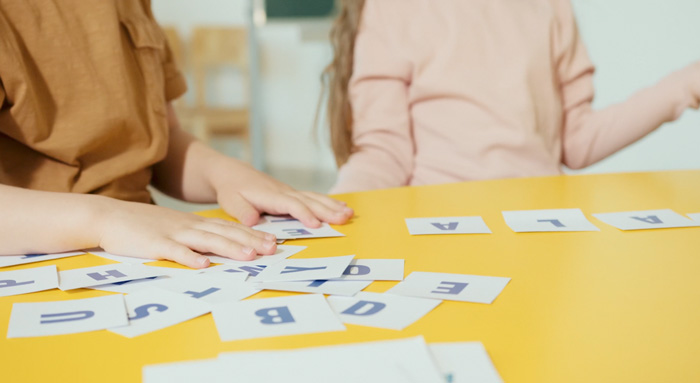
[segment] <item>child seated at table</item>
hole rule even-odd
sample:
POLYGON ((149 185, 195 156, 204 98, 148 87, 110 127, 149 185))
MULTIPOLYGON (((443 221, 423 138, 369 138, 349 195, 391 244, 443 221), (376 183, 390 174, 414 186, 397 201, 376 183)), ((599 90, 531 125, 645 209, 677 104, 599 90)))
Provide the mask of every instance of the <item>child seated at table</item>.
POLYGON ((59 252, 100 246, 110 253, 156 259, 169 259, 194 268, 208 267, 209 259, 200 253, 210 253, 241 260, 251 260, 258 254, 273 254, 276 249, 276 237, 234 222, 197 216, 153 205, 148 189, 149 183, 167 194, 192 202, 217 203, 245 225, 255 225, 261 212, 292 215, 309 227, 318 227, 321 221, 343 224, 354 212, 342 203, 320 194, 296 191, 239 161, 217 153, 181 130, 169 102, 186 92, 185 80, 176 67, 163 34, 152 15, 149 0, 78 0, 56 1, 25 0, 0 2, 0 212, 0 255, 59 252))
POLYGON ((338 193, 383 188, 497 178, 553 175, 562 174, 562 164, 573 169, 579 169, 595 163, 643 137, 664 123, 675 120, 688 108, 697 108, 700 101, 700 62, 696 62, 671 74, 653 86, 638 92, 624 102, 599 110, 592 110, 594 68, 579 35, 570 0, 530 0, 514 1, 488 0, 343 0, 341 12, 332 32, 335 56, 325 73, 329 87, 328 110, 332 143, 340 174, 331 192, 338 193))

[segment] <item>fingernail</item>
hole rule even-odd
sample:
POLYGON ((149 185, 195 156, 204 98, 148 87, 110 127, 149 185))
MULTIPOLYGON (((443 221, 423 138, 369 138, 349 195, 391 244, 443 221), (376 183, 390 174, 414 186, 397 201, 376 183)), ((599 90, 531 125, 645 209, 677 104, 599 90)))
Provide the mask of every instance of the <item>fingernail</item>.
POLYGON ((267 248, 271 248, 276 245, 276 240, 265 240, 263 244, 264 247, 267 248))
POLYGON ((347 207, 344 209, 344 213, 347 214, 353 214, 354 212, 353 208, 347 207))
POLYGON ((274 234, 266 233, 264 237, 266 242, 276 242, 276 236, 274 234))
POLYGON ((240 250, 245 254, 250 255, 255 255, 255 250, 253 248, 249 247, 245 247, 240 250))
POLYGON ((202 266, 205 267, 209 266, 210 261, 209 260, 207 257, 201 257, 198 259, 198 263, 202 266))

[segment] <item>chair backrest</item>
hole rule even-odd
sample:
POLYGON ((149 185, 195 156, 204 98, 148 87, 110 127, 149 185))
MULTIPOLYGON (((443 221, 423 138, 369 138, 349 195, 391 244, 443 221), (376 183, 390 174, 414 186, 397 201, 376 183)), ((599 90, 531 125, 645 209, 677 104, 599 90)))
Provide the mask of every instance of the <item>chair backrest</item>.
POLYGON ((249 65, 247 32, 246 28, 224 27, 195 27, 192 32, 191 47, 191 57, 192 69, 196 86, 195 104, 199 107, 204 107, 206 103, 206 75, 208 71, 223 67, 233 67, 239 70, 245 79, 247 78, 249 65))

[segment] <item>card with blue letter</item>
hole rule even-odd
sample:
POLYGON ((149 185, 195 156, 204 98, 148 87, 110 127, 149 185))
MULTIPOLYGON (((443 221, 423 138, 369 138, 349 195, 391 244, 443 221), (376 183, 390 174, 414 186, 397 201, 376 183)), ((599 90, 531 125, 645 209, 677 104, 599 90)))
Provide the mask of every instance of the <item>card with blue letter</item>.
POLYGON ((249 300, 216 306, 213 310, 213 315, 221 340, 228 341, 298 334, 316 333, 345 330, 345 326, 340 321, 329 306, 322 295, 314 294, 249 300))
POLYGON ((124 297, 129 317, 129 322, 128 326, 111 328, 109 331, 126 337, 131 338, 165 328, 200 316, 210 312, 210 305, 206 303, 184 295, 156 288, 150 288, 124 297))
POLYGON ((301 239, 312 238, 335 237, 345 236, 331 227, 326 223, 322 223, 320 228, 310 228, 306 227, 298 220, 289 216, 276 216, 264 215, 256 226, 253 226, 253 229, 273 234, 279 239, 301 239))
POLYGON ((220 273, 222 272, 230 274, 237 274, 242 276, 246 278, 250 276, 251 277, 255 277, 268 266, 268 265, 263 262, 260 263, 250 264, 247 262, 242 262, 238 263, 229 263, 221 265, 215 266, 211 266, 208 268, 203 270, 203 274, 214 273, 220 273))
POLYGON ((298 259, 287 259, 268 266, 263 270, 252 280, 256 282, 289 281, 310 280, 324 280, 337 278, 341 277, 353 259, 355 255, 348 255, 346 256, 316 258, 298 259))
POLYGON ((44 336, 77 333, 98 330, 127 325, 128 321, 123 296, 118 294, 101 297, 62 301, 27 303, 14 303, 9 324, 7 337, 12 338, 44 336))
POLYGON ((402 330, 427 314, 440 304, 441 300, 410 297, 384 293, 360 292, 352 297, 328 297, 327 300, 343 323, 398 330, 402 330))
POLYGON ((88 287, 90 289, 120 293, 125 294, 129 294, 149 288, 155 282, 171 278, 168 276, 159 276, 157 277, 152 277, 112 283, 108 284, 88 287))
POLYGON ((587 219, 580 209, 551 209, 547 210, 502 211, 502 214, 507 225, 515 232, 567 232, 596 231, 600 230, 587 219))
POLYGON ((406 279, 387 291, 387 293, 408 296, 438 299, 491 304, 509 282, 510 278, 460 274, 417 272, 413 272, 406 279))
POLYGON ((700 226, 700 223, 687 218, 669 209, 664 209, 660 210, 632 211, 625 212, 607 213, 592 214, 593 216, 604 222, 621 230, 634 230, 655 229, 668 228, 691 227, 700 226))
POLYGON ((191 297, 213 305, 240 300, 244 299, 260 291, 251 284, 244 282, 248 275, 242 274, 231 274, 220 272, 218 273, 206 273, 173 278, 167 279, 154 283, 153 286, 165 289, 176 293, 185 294, 191 297))
POLYGON ((84 251, 74 251, 72 252, 57 253, 47 254, 36 254, 18 255, 14 255, 0 256, 0 267, 4 267, 25 264, 44 261, 48 260, 52 260, 86 254, 84 251))
POLYGON ((411 235, 424 235, 447 234, 490 234, 491 231, 484 221, 482 217, 478 216, 464 216, 462 217, 445 217, 423 218, 406 218, 405 221, 411 235))
POLYGON ((57 270, 55 265, 39 267, 34 268, 0 272, 0 296, 7 296, 24 294, 52 289, 58 287, 58 279, 57 270))
POLYGON ((253 282, 253 286, 262 290, 272 290, 298 292, 312 293, 332 295, 353 296, 365 288, 373 282, 371 281, 317 280, 313 281, 293 281, 271 282, 253 282))
POLYGON ((65 291, 80 288, 90 287, 112 283, 166 275, 162 270, 164 268, 157 268, 134 264, 126 264, 121 263, 68 270, 59 272, 59 288, 65 291))
POLYGON ((151 287, 152 283, 166 279, 190 275, 199 274, 201 270, 169 267, 164 267, 144 265, 144 267, 153 268, 161 273, 164 273, 165 275, 125 281, 106 284, 88 287, 88 288, 98 290, 116 292, 126 294, 130 294, 151 287))
POLYGON ((463 382, 496 383, 503 383, 484 346, 479 342, 450 342, 448 343, 433 343, 428 346, 437 366, 444 376, 448 377, 448 381, 456 383, 463 382))
POLYGON ((403 280, 404 274, 404 259, 354 259, 339 278, 335 280, 351 281, 349 280, 364 281, 384 280, 389 281, 398 281, 403 280))

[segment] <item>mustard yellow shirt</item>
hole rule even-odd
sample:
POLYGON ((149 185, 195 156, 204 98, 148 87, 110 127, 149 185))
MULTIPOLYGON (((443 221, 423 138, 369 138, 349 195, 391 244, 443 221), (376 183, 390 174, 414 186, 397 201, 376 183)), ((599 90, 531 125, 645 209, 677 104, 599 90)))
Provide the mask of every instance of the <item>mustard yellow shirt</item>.
POLYGON ((148 202, 151 198, 146 188, 151 178, 151 167, 166 156, 168 138, 166 103, 186 91, 185 80, 176 67, 163 33, 154 19, 148 0, 0 0, 0 183, 26 188, 51 191, 101 194, 125 200, 148 202))

